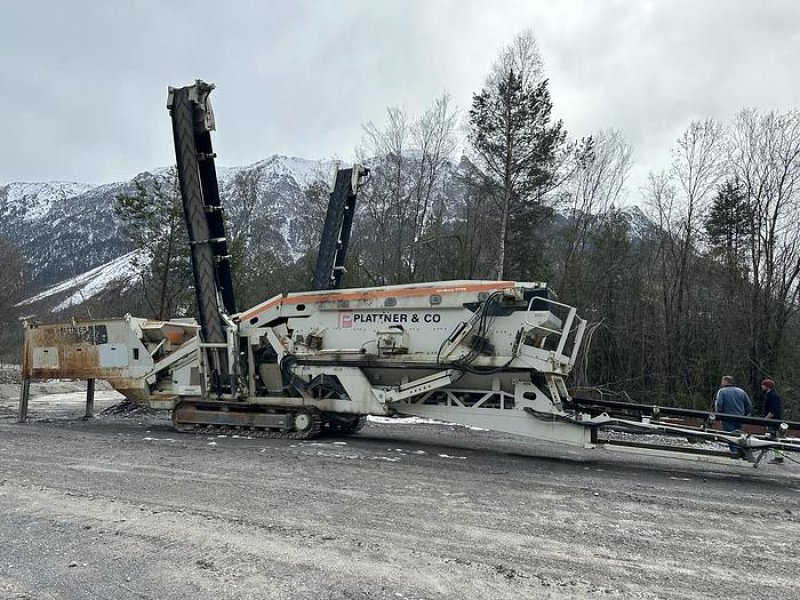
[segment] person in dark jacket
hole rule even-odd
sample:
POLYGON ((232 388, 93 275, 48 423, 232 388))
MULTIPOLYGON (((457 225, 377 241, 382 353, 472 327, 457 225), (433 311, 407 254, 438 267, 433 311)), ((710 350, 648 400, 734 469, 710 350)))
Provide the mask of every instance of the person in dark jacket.
MULTIPOLYGON (((764 379, 761 383, 762 392, 764 392, 763 407, 764 418, 778 420, 782 419, 782 400, 775 388, 775 382, 771 379, 764 379)), ((784 458, 780 450, 775 450, 775 455, 773 459, 768 462, 771 464, 783 464, 784 458)), ((774 426, 770 425, 769 428, 770 432, 776 433, 778 428, 778 423, 774 426)))
MULTIPOLYGON (((747 393, 741 388, 735 385, 732 377, 727 375, 722 377, 721 382, 721 386, 717 392, 715 399, 714 408, 715 412, 727 415, 733 415, 748 416, 752 411, 752 403, 747 393)), ((739 429, 741 424, 739 420, 729 418, 720 420, 724 431, 729 432, 735 431, 739 429)), ((732 454, 740 457, 742 454, 738 445, 734 443, 729 443, 729 448, 732 454)))

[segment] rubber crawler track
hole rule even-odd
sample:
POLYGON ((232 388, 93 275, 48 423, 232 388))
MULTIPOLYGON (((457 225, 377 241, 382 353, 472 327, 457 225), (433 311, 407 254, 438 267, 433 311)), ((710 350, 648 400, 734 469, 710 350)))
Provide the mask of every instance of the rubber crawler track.
POLYGON ((206 435, 236 435, 259 438, 274 439, 308 440, 323 436, 341 436, 350 435, 361 430, 365 422, 365 417, 359 417, 351 423, 346 423, 334 418, 328 419, 317 410, 306 411, 311 419, 311 426, 304 431, 261 428, 253 426, 234 426, 210 424, 206 425, 190 424, 177 422, 173 414, 173 426, 178 432, 206 435))

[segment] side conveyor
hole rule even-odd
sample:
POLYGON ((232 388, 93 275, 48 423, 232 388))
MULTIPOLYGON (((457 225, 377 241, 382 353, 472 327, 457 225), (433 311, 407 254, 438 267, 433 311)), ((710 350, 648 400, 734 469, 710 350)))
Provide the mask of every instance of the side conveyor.
POLYGON ((212 389, 218 393, 235 393, 234 361, 230 360, 227 347, 227 324, 223 315, 236 313, 229 256, 210 133, 215 127, 214 117, 209 98, 214 86, 198 79, 194 85, 178 88, 170 88, 167 106, 171 115, 178 174, 190 244, 198 312, 207 361, 212 389))

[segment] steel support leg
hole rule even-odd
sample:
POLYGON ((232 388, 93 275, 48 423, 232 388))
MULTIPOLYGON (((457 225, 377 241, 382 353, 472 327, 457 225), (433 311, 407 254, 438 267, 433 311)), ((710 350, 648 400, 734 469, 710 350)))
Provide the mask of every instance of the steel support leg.
POLYGON ((17 422, 24 423, 27 419, 28 407, 30 391, 30 378, 24 378, 22 384, 21 392, 19 400, 19 406, 17 422))
POLYGON ((89 419, 93 417, 94 409, 94 401, 95 383, 95 379, 87 379, 86 402, 86 409, 84 419, 89 419))

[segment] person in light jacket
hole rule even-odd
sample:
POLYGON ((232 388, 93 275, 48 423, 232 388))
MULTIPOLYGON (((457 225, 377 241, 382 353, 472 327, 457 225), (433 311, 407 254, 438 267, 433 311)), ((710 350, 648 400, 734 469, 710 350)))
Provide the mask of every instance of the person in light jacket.
MULTIPOLYGON (((746 392, 741 388, 735 385, 733 377, 727 375, 722 377, 720 386, 715 398, 714 409, 718 414, 748 416, 752 411, 752 403, 750 398, 746 392)), ((741 425, 740 421, 734 418, 723 418, 721 422, 723 430, 727 432, 737 431, 741 425)), ((729 447, 732 454, 739 456, 742 454, 739 447, 734 443, 729 443, 729 447)))

